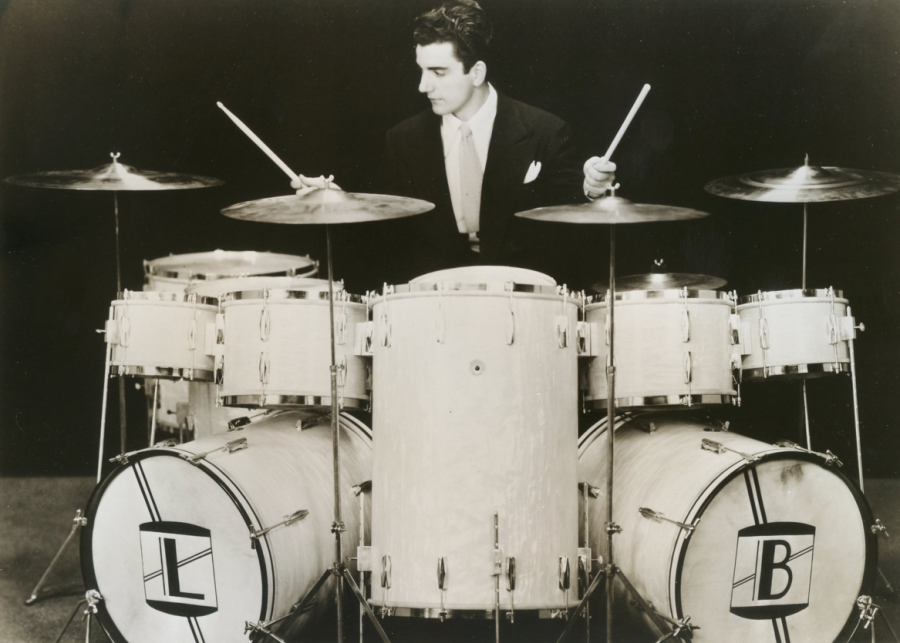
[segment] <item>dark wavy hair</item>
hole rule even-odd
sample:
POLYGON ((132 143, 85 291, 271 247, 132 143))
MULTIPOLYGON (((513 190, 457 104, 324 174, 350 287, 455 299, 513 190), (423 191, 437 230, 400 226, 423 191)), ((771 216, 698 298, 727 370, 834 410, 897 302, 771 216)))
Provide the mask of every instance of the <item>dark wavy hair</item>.
POLYGON ((479 61, 486 61, 488 50, 493 34, 492 27, 480 5, 474 0, 451 0, 444 3, 439 7, 417 17, 415 21, 414 38, 417 45, 425 46, 431 44, 448 42, 452 44, 457 58, 462 62, 466 74, 479 61))

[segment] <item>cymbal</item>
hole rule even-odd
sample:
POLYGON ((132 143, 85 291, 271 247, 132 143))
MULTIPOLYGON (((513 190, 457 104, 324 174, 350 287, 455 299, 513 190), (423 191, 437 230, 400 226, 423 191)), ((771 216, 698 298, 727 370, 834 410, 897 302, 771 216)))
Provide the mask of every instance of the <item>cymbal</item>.
POLYGON ((118 154, 114 154, 112 163, 85 170, 51 171, 8 177, 5 182, 12 185, 30 187, 76 190, 105 191, 150 191, 203 188, 223 185, 223 181, 210 177, 142 170, 117 162, 118 154))
POLYGON ((753 201, 795 203, 849 200, 885 195, 900 190, 900 175, 876 171, 810 165, 807 163, 799 167, 757 171, 732 176, 711 181, 705 185, 705 191, 723 197, 753 201))
MULTIPOLYGON (((616 277, 616 289, 621 291, 642 290, 666 290, 687 288, 691 290, 715 290, 726 285, 727 281, 721 278, 707 275, 686 273, 649 273, 616 277)), ((595 283, 591 288, 598 293, 605 293, 608 289, 609 285, 608 281, 595 283)))
POLYGON ((708 213, 686 208, 653 204, 637 204, 621 197, 612 195, 599 198, 589 203, 544 207, 517 213, 515 216, 542 221, 582 224, 626 224, 685 220, 706 217, 708 213))
POLYGON ((412 216, 432 210, 434 205, 426 201, 403 197, 377 194, 351 193, 332 188, 322 188, 301 194, 267 198, 240 203, 228 207, 220 211, 226 216, 245 221, 266 222, 284 224, 337 224, 378 221, 412 216))

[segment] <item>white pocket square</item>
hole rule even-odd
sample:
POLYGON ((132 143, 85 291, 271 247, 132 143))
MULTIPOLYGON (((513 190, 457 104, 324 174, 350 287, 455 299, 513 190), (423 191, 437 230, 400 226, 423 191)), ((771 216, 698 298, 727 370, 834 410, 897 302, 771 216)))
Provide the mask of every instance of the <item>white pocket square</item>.
POLYGON ((534 181, 538 176, 540 172, 541 168, 541 163, 534 161, 530 166, 527 172, 523 183, 526 184, 534 181))

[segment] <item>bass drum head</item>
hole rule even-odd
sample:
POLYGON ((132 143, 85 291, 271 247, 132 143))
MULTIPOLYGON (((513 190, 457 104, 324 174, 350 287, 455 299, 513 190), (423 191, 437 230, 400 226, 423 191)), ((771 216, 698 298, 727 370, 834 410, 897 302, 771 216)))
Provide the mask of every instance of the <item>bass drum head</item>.
MULTIPOLYGON (((114 642, 135 643, 246 643, 245 624, 282 616, 309 590, 333 558, 333 537, 329 530, 333 515, 333 482, 331 466, 331 430, 327 423, 298 431, 303 414, 283 413, 238 431, 209 437, 169 448, 151 448, 130 456, 127 464, 119 467, 94 490, 86 515, 88 522, 81 535, 82 573, 86 588, 100 591, 98 620, 114 642), (250 530, 272 526, 299 509, 307 509, 309 515, 252 540, 250 530), (248 447, 230 452, 220 448, 243 437, 248 447), (194 465, 185 457, 208 452, 194 465)), ((341 454, 346 493, 342 500, 349 538, 358 538, 358 502, 348 488, 370 477, 371 432, 358 419, 342 416, 341 454)), ((332 606, 320 597, 314 610, 283 624, 292 634, 332 606)))
POLYGON ((705 499, 698 526, 679 553, 671 583, 677 617, 689 615, 694 623, 703 627, 694 634, 697 641, 722 640, 713 633, 740 633, 740 641, 833 641, 855 609, 855 601, 864 588, 871 585, 874 560, 869 511, 861 496, 844 477, 815 462, 780 454, 737 473, 705 499))

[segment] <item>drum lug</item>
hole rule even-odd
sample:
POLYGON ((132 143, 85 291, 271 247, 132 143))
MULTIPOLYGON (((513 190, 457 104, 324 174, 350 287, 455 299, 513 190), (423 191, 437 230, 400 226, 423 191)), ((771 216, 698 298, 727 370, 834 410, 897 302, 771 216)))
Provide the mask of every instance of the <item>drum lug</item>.
POLYGON ((569 558, 566 556, 560 556, 558 564, 559 589, 565 591, 570 588, 570 571, 569 558))
POLYGON ((691 327, 690 312, 686 309, 682 311, 682 321, 681 325, 682 331, 682 342, 686 343, 690 342, 691 338, 691 327))
POLYGON ((888 532, 885 526, 880 519, 875 519, 875 523, 871 527, 871 532, 874 534, 880 534, 887 538, 890 537, 888 532))
POLYGON ((356 340, 354 354, 358 356, 367 357, 372 357, 372 340, 374 333, 374 322, 369 321, 365 322, 358 322, 355 326, 355 336, 356 340))
POLYGON ((613 535, 622 533, 622 527, 612 521, 611 523, 606 523, 606 533, 609 535, 613 535))
POLYGON ((555 321, 557 341, 560 348, 566 348, 569 344, 569 320, 567 315, 557 315, 555 321))
POLYGON ((689 536, 694 530, 699 521, 699 518, 692 526, 666 517, 663 513, 655 511, 649 508, 641 507, 638 512, 644 517, 659 523, 666 521, 679 527, 686 532, 685 537, 689 536))
POLYGON ((506 557, 506 591, 510 593, 510 601, 511 609, 506 614, 507 619, 512 623, 514 623, 514 598, 516 586, 516 560, 514 556, 506 557))
POLYGON ((597 324, 583 321, 577 323, 576 332, 576 348, 579 357, 596 357, 599 353, 599 349, 597 345, 598 333, 597 324))
POLYGON ((841 341, 849 341, 857 338, 856 330, 863 332, 865 331, 865 327, 862 323, 856 325, 854 317, 848 315, 839 319, 839 336, 841 341))
POLYGON ((284 517, 282 521, 268 527, 257 530, 251 526, 250 529, 250 537, 255 548, 255 542, 262 536, 276 528, 282 526, 287 526, 304 518, 309 514, 308 510, 302 509, 284 517))
POLYGON ((111 344, 119 344, 119 335, 120 333, 118 320, 112 319, 106 320, 105 329, 96 332, 105 333, 105 342, 111 344))
POLYGON ((212 453, 225 450, 228 454, 248 448, 247 437, 242 437, 229 442, 222 446, 203 453, 187 455, 189 454, 182 454, 180 456, 192 464, 197 465, 202 460, 212 453))

